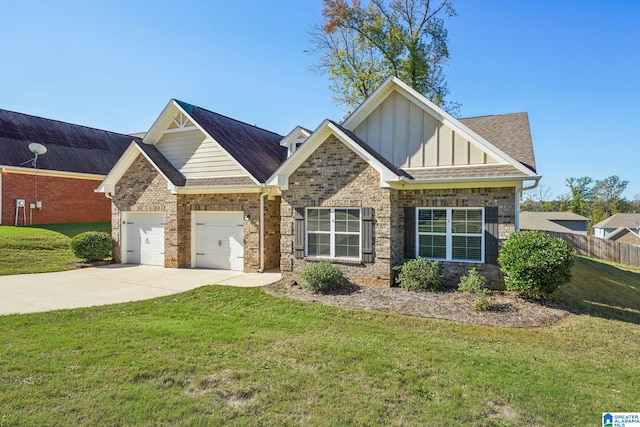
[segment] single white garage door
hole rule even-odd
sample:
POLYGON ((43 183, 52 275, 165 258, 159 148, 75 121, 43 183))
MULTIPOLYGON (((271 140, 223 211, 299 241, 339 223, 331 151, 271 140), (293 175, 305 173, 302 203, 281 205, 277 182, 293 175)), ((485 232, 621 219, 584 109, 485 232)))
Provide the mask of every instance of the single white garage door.
POLYGON ((193 212, 192 223, 192 242, 192 254, 196 253, 191 263, 195 267, 242 271, 244 254, 243 229, 243 212, 193 212))
POLYGON ((128 263, 164 266, 164 213, 139 213, 127 212, 126 217, 126 258, 124 257, 123 262, 128 263))

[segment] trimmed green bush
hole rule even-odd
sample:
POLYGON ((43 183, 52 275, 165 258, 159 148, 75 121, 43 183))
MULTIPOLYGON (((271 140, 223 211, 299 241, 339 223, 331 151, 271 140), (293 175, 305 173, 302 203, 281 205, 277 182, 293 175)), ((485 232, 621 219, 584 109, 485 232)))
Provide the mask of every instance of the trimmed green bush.
POLYGON ((485 289, 488 287, 486 285, 487 281, 486 277, 483 276, 478 273, 475 266, 468 271, 466 275, 462 276, 458 285, 458 290, 465 292, 472 292, 477 293, 481 289, 485 289))
POLYGON ((70 244, 72 251, 76 257, 88 261, 102 260, 110 256, 112 247, 112 241, 111 237, 108 233, 92 231, 88 231, 77 235, 72 238, 70 244))
POLYGON ((490 292, 488 288, 480 288, 475 294, 476 298, 474 302, 474 309, 477 311, 485 311, 490 309, 492 304, 492 299, 488 297, 490 292))
POLYGON ((308 264, 302 269, 301 277, 303 282, 302 287, 317 293, 327 293, 342 287, 344 283, 344 278, 340 269, 328 262, 323 261, 321 262, 308 264))
POLYGON ((438 261, 431 261, 424 258, 406 260, 402 265, 394 267, 394 270, 398 272, 395 281, 402 289, 415 291, 420 290, 435 291, 439 290, 444 280, 441 267, 438 261))
POLYGON ((476 271, 475 267, 468 271, 466 275, 462 276, 458 285, 458 290, 464 292, 470 292, 475 294, 474 309, 478 311, 485 311, 489 309, 492 301, 489 297, 490 291, 487 287, 487 279, 476 271))
POLYGON ((523 297, 536 298, 549 295, 562 285, 570 281, 571 277, 571 269, 575 260, 575 252, 568 244, 561 239, 552 237, 546 233, 539 231, 519 231, 511 235, 501 248, 498 260, 505 278, 506 289, 510 291, 516 291, 523 297))

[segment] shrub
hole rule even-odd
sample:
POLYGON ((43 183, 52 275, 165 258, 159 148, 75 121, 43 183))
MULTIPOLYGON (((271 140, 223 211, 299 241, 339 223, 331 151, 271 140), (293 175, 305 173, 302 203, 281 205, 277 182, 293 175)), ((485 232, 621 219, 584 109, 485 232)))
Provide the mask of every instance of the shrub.
POLYGON ((535 298, 551 294, 560 286, 568 282, 571 278, 571 269, 575 260, 575 254, 572 248, 561 239, 552 237, 542 231, 519 231, 511 235, 501 248, 498 260, 505 277, 506 290, 517 292, 524 297, 535 298))
POLYGON ((488 310, 491 306, 491 299, 488 297, 490 292, 486 285, 487 281, 486 277, 480 275, 474 267, 468 271, 466 275, 461 277, 458 286, 458 290, 465 292, 471 292, 475 294, 474 309, 478 311, 483 311, 488 310))
POLYGON ((444 279, 439 261, 430 261, 424 258, 406 260, 402 265, 394 267, 394 271, 398 271, 395 282, 404 290, 420 290, 437 291, 443 283, 444 279))
POLYGON ((110 235, 103 232, 89 231, 77 235, 72 238, 70 243, 72 251, 76 257, 88 261, 102 260, 110 256, 112 245, 112 240, 110 235))
POLYGON ((302 287, 317 293, 324 293, 332 291, 341 287, 344 282, 344 278, 340 269, 326 261, 308 264, 302 269, 301 277, 303 282, 302 287))
POLYGON ((492 299, 488 296, 490 292, 488 288, 480 288, 475 294, 476 298, 474 302, 474 309, 477 311, 485 311, 491 309, 492 299))
POLYGON ((487 278, 483 276, 478 273, 475 267, 468 271, 466 275, 461 277, 458 286, 458 290, 465 292, 472 292, 477 293, 481 289, 486 289, 487 278))

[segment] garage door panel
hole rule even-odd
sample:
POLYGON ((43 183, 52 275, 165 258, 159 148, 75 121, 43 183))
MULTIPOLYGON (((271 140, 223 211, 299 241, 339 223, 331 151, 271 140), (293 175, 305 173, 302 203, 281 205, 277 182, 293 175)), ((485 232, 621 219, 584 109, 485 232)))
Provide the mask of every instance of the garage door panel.
POLYGON ((127 231, 127 263, 155 265, 164 266, 164 213, 128 213, 126 223, 127 231))
POLYGON ((237 270, 242 271, 244 266, 243 261, 244 250, 243 235, 243 212, 226 213, 218 212, 197 212, 195 216, 195 249, 196 255, 194 263, 196 267, 237 270))

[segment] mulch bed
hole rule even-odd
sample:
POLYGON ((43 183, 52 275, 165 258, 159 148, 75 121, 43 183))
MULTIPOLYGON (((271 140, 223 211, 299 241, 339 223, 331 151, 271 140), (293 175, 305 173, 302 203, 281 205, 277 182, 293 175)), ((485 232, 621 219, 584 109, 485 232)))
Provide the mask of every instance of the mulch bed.
POLYGON ((493 291, 490 296, 492 300, 492 307, 486 311, 478 311, 474 309, 475 295, 452 290, 439 292, 416 292, 406 291, 399 288, 381 288, 366 286, 349 285, 339 291, 329 294, 317 294, 302 288, 298 285, 281 281, 263 288, 268 294, 309 302, 317 302, 342 308, 371 310, 396 313, 411 316, 450 320, 457 322, 500 327, 522 328, 539 327, 552 324, 568 316, 569 312, 566 308, 549 301, 534 301, 525 299, 511 293, 493 291))

